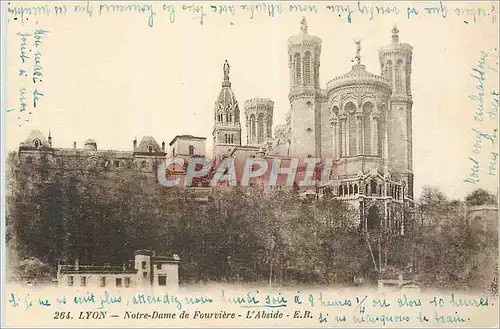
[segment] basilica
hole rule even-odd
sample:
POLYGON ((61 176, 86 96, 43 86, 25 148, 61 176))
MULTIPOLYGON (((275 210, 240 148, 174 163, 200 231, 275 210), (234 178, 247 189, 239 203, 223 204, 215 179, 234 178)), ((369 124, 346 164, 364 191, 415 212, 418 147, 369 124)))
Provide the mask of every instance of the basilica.
POLYGON ((256 98, 245 101, 243 111, 247 145, 242 145, 240 110, 236 97, 231 89, 228 63, 224 64, 224 80, 214 108, 214 127, 213 131, 214 159, 232 155, 241 166, 245 158, 258 156, 270 159, 312 158, 333 159, 332 178, 337 184, 328 186, 316 186, 315 195, 327 194, 350 202, 358 207, 365 229, 376 228, 386 228, 404 234, 404 220, 402 216, 404 205, 413 205, 412 132, 412 109, 411 78, 412 46, 400 41, 398 27, 393 27, 390 43, 379 49, 380 75, 368 72, 362 62, 360 41, 356 41, 357 51, 354 63, 350 71, 327 82, 323 89, 319 81, 319 71, 321 59, 321 38, 309 34, 307 22, 303 17, 299 34, 288 38, 289 94, 290 109, 287 113, 283 124, 276 126, 274 137, 272 133, 274 102, 268 99, 256 98))
MULTIPOLYGON (((413 205, 412 130, 412 108, 411 79, 412 46, 400 42, 399 31, 396 26, 391 30, 390 42, 379 49, 380 75, 369 73, 362 62, 360 41, 356 41, 357 50, 353 66, 349 72, 329 80, 324 88, 320 85, 321 39, 309 33, 307 22, 303 17, 298 34, 288 38, 289 94, 290 108, 281 124, 275 126, 273 135, 274 103, 271 99, 257 98, 246 100, 241 111, 230 81, 230 64, 226 61, 223 66, 223 78, 220 90, 213 109, 214 118, 212 134, 214 162, 226 157, 233 157, 238 165, 250 157, 290 160, 294 158, 305 159, 310 158, 333 159, 333 168, 330 179, 336 184, 324 184, 320 182, 305 192, 316 197, 327 196, 348 201, 360 211, 360 224, 365 230, 376 229, 386 229, 404 234, 403 208, 413 205), (242 129, 244 123, 246 134, 246 145, 243 141, 242 129)), ((145 136, 139 143, 134 139, 132 151, 99 151, 95 140, 87 140, 83 148, 58 149, 52 147, 51 136, 47 139, 39 132, 32 132, 20 146, 19 155, 22 162, 31 163, 40 150, 48 151, 56 162, 90 162, 111 170, 136 169, 154 174, 156 165, 166 157, 205 157, 205 146, 206 138, 189 135, 179 135, 173 138, 167 151, 165 143, 158 144, 153 137, 145 136)), ((183 166, 174 170, 182 176, 183 166)))

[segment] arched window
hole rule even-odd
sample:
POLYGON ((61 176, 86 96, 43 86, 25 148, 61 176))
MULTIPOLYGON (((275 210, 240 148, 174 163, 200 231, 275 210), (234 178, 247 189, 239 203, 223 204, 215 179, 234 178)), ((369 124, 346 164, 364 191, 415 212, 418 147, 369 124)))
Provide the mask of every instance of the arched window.
POLYGON ((268 118, 267 125, 267 135, 268 137, 272 137, 272 119, 269 120, 268 118))
POLYGON ((228 142, 228 136, 226 133, 224 136, 224 140, 227 145, 228 142))
POLYGON ((147 165, 147 162, 145 161, 141 161, 141 169, 145 169, 147 165))
POLYGON ((250 117, 250 135, 251 143, 253 143, 255 142, 256 132, 256 121, 255 116, 253 113, 250 117))
POLYGON ((35 139, 33 142, 34 147, 37 148, 41 147, 41 141, 39 139, 35 139))
POLYGON ((387 142, 385 138, 386 122, 387 121, 386 116, 386 107, 387 106, 383 105, 380 108, 380 117, 378 120, 377 118, 378 136, 375 137, 378 138, 378 150, 376 150, 376 154, 379 156, 383 156, 384 154, 384 144, 387 142))
POLYGON ((232 121, 232 115, 233 114, 229 113, 229 118, 228 122, 231 123, 232 121))
POLYGON ((295 84, 300 84, 301 82, 301 60, 299 52, 294 55, 294 64, 295 74, 294 79, 295 84))
POLYGON ((356 155, 357 144, 357 127, 355 115, 356 107, 352 102, 349 102, 345 107, 345 112, 348 116, 348 136, 345 137, 349 139, 349 149, 347 150, 347 154, 348 156, 352 156, 356 155))
POLYGON ((153 148, 150 144, 150 146, 148 146, 148 152, 151 153, 153 152, 153 148))
POLYGON ((194 155, 195 150, 194 146, 190 145, 189 148, 189 155, 194 155))
POLYGON ((386 70, 386 78, 390 80, 392 83, 393 79, 393 65, 392 61, 388 61, 387 63, 386 70))
POLYGON ((348 194, 350 195, 353 194, 353 187, 350 183, 349 188, 348 194))
POLYGON ((370 230, 375 230, 380 228, 380 216, 379 216, 377 208, 374 206, 373 206, 368 210, 367 225, 367 229, 370 230))
POLYGON ((306 52, 304 55, 304 83, 306 84, 310 84, 311 82, 311 56, 310 52, 306 52))
POLYGON ((377 192, 377 184, 375 180, 372 180, 370 183, 371 190, 370 193, 371 195, 375 195, 377 192))
POLYGON ((354 194, 358 194, 358 186, 356 183, 354 186, 354 194))
POLYGON ((371 114, 373 110, 373 105, 368 102, 363 105, 363 113, 364 145, 364 154, 367 155, 371 155, 371 143, 372 141, 371 136, 372 126, 373 122, 372 121, 371 114))
POLYGON ((398 92, 402 92, 403 90, 403 83, 402 79, 403 69, 402 70, 403 63, 401 59, 397 62, 395 69, 395 83, 396 91, 398 92))
POLYGON ((258 115, 257 126, 257 132, 258 130, 257 137, 257 143, 260 144, 264 142, 264 115, 263 113, 259 113, 258 115))

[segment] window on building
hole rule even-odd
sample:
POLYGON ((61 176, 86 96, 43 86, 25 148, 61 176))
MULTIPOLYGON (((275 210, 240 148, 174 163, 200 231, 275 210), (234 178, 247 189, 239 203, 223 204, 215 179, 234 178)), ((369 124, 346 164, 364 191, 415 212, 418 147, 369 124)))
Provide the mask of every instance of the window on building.
POLYGON ((115 168, 119 168, 120 166, 120 161, 119 160, 115 160, 114 163, 115 168))
POLYGON ((105 276, 101 276, 99 280, 99 283, 101 287, 107 286, 106 285, 106 278, 105 276))
POLYGON ((152 146, 148 146, 148 152, 151 153, 153 152, 153 147, 152 146))
POLYGON ((148 272, 143 272, 143 277, 146 278, 148 277, 148 272))
POLYGON ((386 70, 386 76, 392 83, 393 79, 393 66, 392 61, 388 61, 387 63, 386 70))
POLYGON ((142 261, 142 269, 146 269, 147 263, 146 261, 142 261))
POLYGON ((259 113, 257 119, 257 143, 260 144, 264 142, 264 115, 263 113, 259 113))
POLYGON ((124 285, 125 287, 129 287, 130 285, 130 277, 125 277, 124 280, 124 285))
POLYGON ((174 148, 173 147, 172 155, 175 156, 176 152, 175 153, 176 149, 174 148))
POLYGON ((68 286, 73 286, 74 281, 74 277, 72 276, 68 276, 67 278, 68 282, 68 286))
POLYGON ((147 162, 145 161, 141 161, 141 168, 144 169, 146 168, 147 164, 147 162))
POLYGON ((87 277, 83 276, 82 275, 80 285, 82 286, 86 286, 87 284, 87 277))
POLYGON ((294 79, 295 77, 295 83, 298 84, 301 82, 301 60, 299 52, 294 55, 294 66, 295 74, 294 79))
POLYGON ((162 265, 163 264, 160 263, 156 264, 157 269, 162 269, 162 265))
POLYGON ((195 150, 194 146, 190 145, 189 148, 189 155, 194 155, 195 150))
POLYGON ((372 195, 376 195, 377 191, 377 184, 373 179, 370 183, 370 188, 371 186, 370 193, 372 195))
POLYGON ((116 278, 116 287, 121 287, 122 285, 122 278, 116 278))
POLYGON ((167 276, 165 275, 159 275, 158 278, 158 285, 162 286, 166 286, 167 280, 167 276))
POLYGON ((310 84, 311 82, 311 54, 310 52, 306 52, 304 56, 304 83, 306 84, 310 84))
POLYGON ((41 145, 41 144, 40 140, 36 139, 33 141, 33 143, 35 148, 39 148, 41 145))

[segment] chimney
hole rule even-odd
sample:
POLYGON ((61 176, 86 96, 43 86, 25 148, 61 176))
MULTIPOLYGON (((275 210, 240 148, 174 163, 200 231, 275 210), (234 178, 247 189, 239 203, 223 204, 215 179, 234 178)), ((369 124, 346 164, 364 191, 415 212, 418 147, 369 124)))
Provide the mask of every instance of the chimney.
POLYGON ((135 151, 137 146, 137 139, 135 138, 133 142, 133 151, 135 151))
POLYGON ((75 271, 79 271, 79 264, 80 266, 79 262, 79 260, 78 256, 75 260, 75 271))
POLYGON ((51 132, 49 128, 49 132, 48 139, 49 147, 52 147, 52 141, 51 132))
POLYGON ((76 141, 74 141, 73 146, 75 150, 76 148, 76 141))
POLYGON ((162 150, 165 151, 165 141, 163 141, 162 144, 162 150))

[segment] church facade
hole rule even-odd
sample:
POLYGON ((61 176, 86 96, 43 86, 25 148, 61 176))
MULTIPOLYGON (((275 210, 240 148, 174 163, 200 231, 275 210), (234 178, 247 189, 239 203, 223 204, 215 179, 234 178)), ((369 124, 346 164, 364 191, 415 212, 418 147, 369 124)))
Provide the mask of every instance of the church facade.
POLYGON ((244 103, 244 123, 247 134, 247 145, 242 145, 241 133, 240 108, 229 82, 229 65, 225 62, 222 89, 214 107, 214 158, 233 156, 237 164, 243 165, 245 158, 254 157, 291 159, 295 158, 304 159, 309 158, 334 159, 331 178, 337 184, 323 185, 318 181, 315 192, 319 195, 327 195, 348 201, 359 208, 362 227, 366 229, 388 229, 404 234, 403 207, 413 205, 412 128, 412 105, 411 82, 412 46, 399 41, 399 29, 393 27, 390 43, 379 49, 380 75, 370 73, 362 63, 360 41, 356 41, 357 51, 355 62, 350 71, 327 82, 325 88, 321 87, 319 79, 322 41, 319 37, 309 34, 307 23, 303 17, 299 34, 288 38, 288 59, 290 86, 288 94, 290 105, 283 124, 276 126, 274 137, 272 130, 274 104, 272 100, 259 98, 248 100, 244 103))

